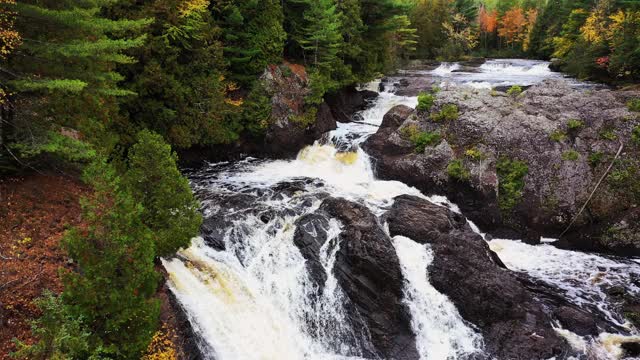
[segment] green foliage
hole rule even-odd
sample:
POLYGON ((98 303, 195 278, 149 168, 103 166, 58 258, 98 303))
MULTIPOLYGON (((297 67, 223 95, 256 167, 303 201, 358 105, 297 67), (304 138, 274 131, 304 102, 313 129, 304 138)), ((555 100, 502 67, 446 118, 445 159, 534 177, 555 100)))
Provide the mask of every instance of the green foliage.
POLYGON ((517 85, 512 85, 507 91, 508 96, 517 97, 522 94, 523 90, 522 87, 521 87, 517 85))
POLYGON ((632 99, 627 102, 627 104, 626 104, 630 112, 631 111, 636 112, 640 112, 640 99, 632 99))
POLYGON ((604 153, 597 151, 592 153, 588 156, 588 161, 591 167, 595 168, 600 165, 603 160, 604 156, 604 153))
POLYGON ((632 130, 631 137, 632 142, 637 146, 640 146, 640 125, 636 125, 632 130))
POLYGON ((567 123, 567 129, 571 131, 575 131, 584 127, 584 122, 576 119, 569 119, 567 123))
POLYGON ((549 138, 553 141, 557 142, 561 142, 567 139, 567 134, 564 132, 560 130, 555 130, 557 131, 553 131, 549 136, 549 138))
POLYGON ((578 160, 580 156, 578 152, 574 150, 567 150, 569 151, 565 151, 562 155, 562 159, 566 161, 576 161, 578 160))
POLYGON ((88 358, 92 355, 100 355, 101 348, 93 350, 90 344, 91 338, 91 333, 81 318, 76 317, 70 314, 69 309, 62 301, 60 297, 57 297, 46 289, 43 296, 36 300, 35 304, 43 315, 32 323, 32 333, 39 340, 32 346, 14 339, 18 350, 11 355, 15 358, 22 359, 75 359, 88 358))
POLYGON ((601 139, 612 141, 617 139, 617 135, 614 133, 613 129, 604 129, 599 134, 601 139))
POLYGON ((469 179, 471 175, 469 171, 465 167, 463 162, 461 159, 457 159, 450 162, 447 167, 447 172, 448 176, 452 178, 460 181, 464 181, 469 179))
POLYGON ((155 244, 157 256, 170 256, 180 248, 188 246, 192 237, 196 236, 203 221, 198 211, 200 205, 194 198, 187 179, 180 173, 177 167, 177 156, 158 134, 146 130, 139 133, 137 137, 137 142, 130 150, 128 156, 128 170, 124 177, 123 182, 135 201, 143 206, 142 222, 151 230, 155 244))
POLYGON ((79 271, 66 273, 63 278, 65 289, 62 295, 63 302, 68 306, 70 315, 89 324, 92 332, 91 344, 98 344, 119 358, 137 358, 146 348, 155 330, 159 313, 159 303, 151 297, 155 294, 158 277, 154 269, 155 248, 152 231, 143 224, 144 209, 135 201, 111 166, 98 159, 85 170, 84 178, 94 186, 95 192, 91 198, 83 200, 83 213, 87 229, 74 228, 67 233, 62 242, 64 248, 77 265, 79 271))
POLYGON ((418 95, 418 104, 416 108, 417 110, 422 111, 430 111, 431 108, 434 104, 435 100, 435 96, 431 94, 423 92, 418 95))
POLYGON ((459 119, 459 113, 458 106, 454 104, 445 104, 439 112, 430 115, 431 120, 435 122, 449 121, 453 121, 459 119))
POLYGON ((465 156, 466 156, 474 160, 483 160, 487 158, 486 154, 474 147, 474 148, 467 149, 465 152, 465 156))
POLYGON ((419 132, 412 135, 411 140, 415 147, 415 153, 423 153, 427 146, 435 146, 441 142, 441 135, 436 132, 419 132))
POLYGON ((525 178, 529 170, 527 164, 522 161, 505 158, 500 158, 496 165, 499 182, 499 193, 498 200, 501 210, 505 211, 509 211, 515 207, 520 201, 523 195, 523 191, 525 184, 525 178))
POLYGON ((35 157, 42 154, 48 154, 67 162, 78 163, 87 163, 93 160, 96 156, 96 152, 92 146, 85 142, 63 135, 59 132, 49 131, 46 135, 42 137, 43 143, 36 142, 32 143, 23 142, 14 144, 12 147, 21 157, 27 159, 35 157))

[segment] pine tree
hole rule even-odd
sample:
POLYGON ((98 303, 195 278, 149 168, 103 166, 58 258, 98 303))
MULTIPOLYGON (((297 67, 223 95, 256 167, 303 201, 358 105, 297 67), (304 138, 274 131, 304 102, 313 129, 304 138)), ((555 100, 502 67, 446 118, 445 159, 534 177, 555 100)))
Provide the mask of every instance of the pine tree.
POLYGON ((145 130, 139 133, 136 144, 129 150, 128 159, 128 170, 124 177, 124 181, 133 198, 143 206, 142 221, 151 230, 158 256, 166 256, 174 254, 178 249, 189 245, 191 238, 197 235, 202 220, 198 211, 199 205, 193 196, 188 181, 180 172, 177 167, 177 156, 165 142, 160 135, 145 130))

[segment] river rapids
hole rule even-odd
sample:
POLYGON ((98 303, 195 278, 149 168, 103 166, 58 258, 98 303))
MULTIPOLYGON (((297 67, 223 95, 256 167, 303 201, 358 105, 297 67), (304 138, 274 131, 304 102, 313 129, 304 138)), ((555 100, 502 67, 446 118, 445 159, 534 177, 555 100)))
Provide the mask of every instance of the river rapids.
MULTIPOLYGON (((328 218, 327 239, 321 249, 321 264, 327 275, 322 291, 313 282, 304 258, 293 242, 296 220, 315 211, 327 195, 344 198, 365 205, 377 216, 382 216, 397 195, 408 194, 421 197, 457 212, 459 208, 443 197, 428 197, 401 182, 378 180, 372 170, 370 158, 358 145, 377 130, 385 113, 395 105, 417 106, 417 98, 396 95, 388 85, 371 106, 358 114, 358 122, 338 123, 338 128, 313 145, 301 150, 295 160, 264 160, 251 158, 231 163, 213 163, 189 173, 193 188, 202 203, 204 218, 213 218, 225 225, 219 236, 221 244, 209 244, 201 237, 193 239, 192 246, 163 261, 169 277, 169 286, 186 314, 198 338, 198 346, 204 358, 222 360, 276 360, 371 359, 372 346, 368 329, 351 325, 345 312, 349 301, 332 272, 341 243, 339 236, 342 226, 338 220, 328 218)), ((640 341, 635 330, 611 304, 605 288, 618 287, 635 294, 640 292, 632 280, 640 276, 640 266, 637 262, 559 249, 547 244, 532 246, 519 241, 494 239, 488 243, 508 268, 555 286, 569 302, 599 314, 629 331, 624 334, 601 333, 597 338, 581 337, 562 328, 557 324, 551 324, 584 358, 603 359, 618 359, 622 357, 621 343, 640 341)), ((428 269, 434 255, 428 245, 421 245, 406 237, 397 236, 392 239, 402 269, 404 302, 409 310, 420 358, 426 360, 467 359, 483 353, 483 339, 478 329, 463 319, 452 302, 430 285, 428 269)), ((456 86, 490 87, 495 85, 530 84, 559 75, 549 71, 547 62, 521 60, 503 61, 486 62, 476 73, 453 72, 461 65, 449 64, 412 76, 428 76, 456 86)), ((378 91, 379 81, 363 86, 378 91)))

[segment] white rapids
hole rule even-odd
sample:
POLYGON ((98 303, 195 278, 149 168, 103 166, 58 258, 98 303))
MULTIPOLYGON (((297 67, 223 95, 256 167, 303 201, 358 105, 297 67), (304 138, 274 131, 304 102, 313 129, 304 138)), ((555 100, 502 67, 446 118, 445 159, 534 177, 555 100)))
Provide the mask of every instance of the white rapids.
MULTIPOLYGON (((345 198, 367 206, 377 216, 382 215, 399 194, 412 194, 459 212, 457 207, 442 196, 426 197, 416 189, 398 181, 383 181, 376 179, 368 156, 358 145, 377 130, 385 113, 395 105, 416 106, 417 98, 394 95, 394 89, 386 89, 371 107, 359 114, 357 123, 341 124, 326 136, 324 143, 319 142, 300 151, 297 158, 291 161, 247 159, 239 162, 211 164, 191 174, 192 186, 203 204, 203 217, 224 223, 223 251, 207 245, 202 238, 194 238, 191 247, 162 262, 169 275, 169 286, 186 313, 199 339, 199 346, 206 359, 227 360, 306 360, 374 359, 368 329, 352 327, 345 314, 349 301, 333 273, 342 225, 334 219, 329 220, 327 241, 321 247, 321 264, 327 276, 321 292, 313 282, 303 256, 293 241, 296 220, 315 211, 326 195, 345 198), (237 206, 235 202, 244 199, 252 204, 250 210, 237 206), (282 192, 282 183, 288 190, 282 192)), ((478 330, 462 318, 452 302, 429 283, 428 267, 434 256, 430 248, 403 237, 395 237, 393 241, 404 278, 404 301, 409 310, 421 360, 444 360, 463 359, 483 354, 483 340, 478 330)), ((578 305, 594 309, 622 324, 623 320, 608 301, 601 284, 622 286, 629 291, 639 291, 630 281, 630 276, 640 273, 640 265, 592 255, 562 251, 547 245, 534 246, 512 241, 494 240, 489 243, 509 268, 550 283, 565 292, 565 296, 578 305)), ((632 341, 632 337, 616 338, 617 334, 603 334, 597 339, 581 338, 565 332, 564 336, 571 339, 576 347, 584 346, 584 353, 599 351, 612 359, 619 359, 620 343, 632 341)), ((545 72, 543 65, 514 70, 511 65, 484 69, 500 78, 500 68, 510 72, 545 72)), ((457 64, 440 70, 438 76, 456 76, 457 64)), ((378 90, 379 81, 362 86, 370 90, 378 90)))

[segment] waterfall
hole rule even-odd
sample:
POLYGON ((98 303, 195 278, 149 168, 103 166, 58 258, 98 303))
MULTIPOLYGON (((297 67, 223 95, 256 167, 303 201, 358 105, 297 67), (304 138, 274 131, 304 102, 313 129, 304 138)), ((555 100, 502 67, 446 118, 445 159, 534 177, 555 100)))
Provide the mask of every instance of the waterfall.
MULTIPOLYGON (((183 308, 200 340, 205 357, 218 360, 256 359, 303 360, 363 359, 371 347, 368 329, 352 326, 345 315, 349 301, 333 273, 340 242, 341 224, 334 219, 327 219, 326 238, 320 249, 320 264, 327 276, 320 288, 314 281, 302 254, 293 241, 297 220, 316 211, 326 196, 341 197, 365 205, 377 216, 384 214, 398 195, 407 194, 424 198, 459 212, 458 208, 442 196, 427 197, 414 188, 398 181, 380 181, 374 175, 369 157, 358 145, 377 130, 386 112, 396 105, 416 106, 417 97, 395 96, 393 88, 386 88, 372 106, 359 114, 360 121, 343 124, 326 136, 328 142, 319 142, 302 150, 294 160, 269 160, 247 159, 239 162, 211 164, 191 174, 193 187, 202 202, 205 222, 211 220, 223 229, 218 245, 209 244, 202 238, 194 239, 190 248, 180 251, 176 257, 162 260, 169 276, 169 286, 183 308)), ((482 338, 472 326, 464 321, 451 301, 431 286, 427 269, 434 257, 429 247, 400 236, 392 239, 399 259, 404 280, 404 301, 409 310, 420 356, 422 360, 461 359, 478 354, 482 348, 482 338)), ((629 280, 622 275, 631 265, 614 261, 603 263, 600 257, 568 256, 551 248, 494 240, 490 245, 511 269, 523 272, 564 289, 569 297, 621 321, 603 296, 588 284, 594 281, 613 281, 618 284, 629 280), (605 276, 585 271, 606 266, 605 276), (570 259, 571 267, 560 266, 563 259, 570 259)), ((600 339, 581 339, 599 344, 598 351, 615 352, 619 347, 603 345, 613 343, 616 334, 600 339)), ((490 69, 486 73, 466 74, 463 81, 489 81, 493 84, 505 80, 492 77, 490 69)), ((528 75, 517 75, 517 81, 545 78, 535 64, 529 66, 528 75)), ((454 80, 458 75, 456 64, 440 69, 454 80)), ((378 89, 378 82, 367 85, 368 89, 378 89)))
POLYGON ((418 350, 422 360, 446 360, 463 359, 471 354, 482 352, 482 338, 464 322, 452 302, 444 295, 438 292, 429 282, 427 269, 433 260, 433 253, 427 245, 421 245, 410 239, 402 236, 395 236, 394 243, 400 262, 403 275, 405 279, 405 301, 410 310, 412 318, 412 327, 417 337, 418 350))

